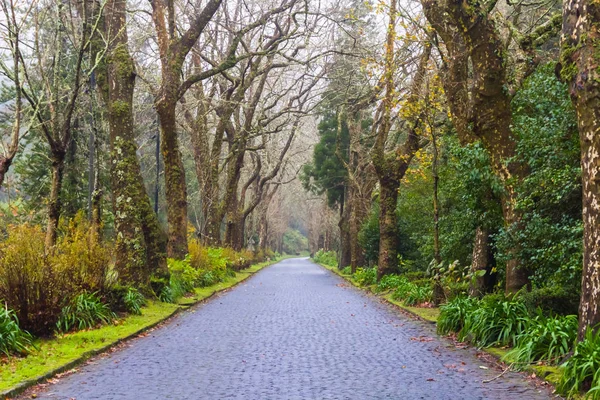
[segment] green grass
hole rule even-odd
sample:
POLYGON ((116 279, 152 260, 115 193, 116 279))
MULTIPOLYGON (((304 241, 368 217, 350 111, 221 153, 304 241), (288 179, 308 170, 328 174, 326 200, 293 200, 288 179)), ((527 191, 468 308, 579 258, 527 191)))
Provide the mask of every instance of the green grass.
POLYGON ((142 309, 142 315, 130 315, 118 322, 95 329, 66 334, 56 338, 36 341, 37 350, 33 350, 27 357, 8 357, 0 358, 0 393, 11 389, 23 382, 39 378, 71 363, 82 358, 87 358, 89 354, 97 352, 167 318, 183 306, 189 306, 212 295, 216 292, 229 288, 246 279, 263 268, 289 257, 283 257, 276 260, 256 264, 242 271, 236 273, 235 277, 229 278, 225 281, 208 287, 194 289, 193 296, 181 298, 177 304, 149 301, 147 306, 142 309))
POLYGON ((177 305, 158 302, 149 302, 148 306, 143 309, 143 315, 131 315, 115 324, 107 325, 97 329, 72 333, 56 338, 37 342, 38 350, 34 350, 25 358, 11 357, 0 361, 0 391, 5 391, 24 381, 35 379, 82 357, 88 352, 96 351, 133 334, 164 319, 174 313, 178 307, 177 305))
POLYGON ((278 262, 285 258, 291 258, 289 257, 281 257, 279 259, 256 264, 242 271, 236 272, 235 277, 228 278, 224 281, 211 286, 200 288, 195 288, 193 294, 182 297, 177 302, 179 305, 188 306, 205 299, 211 296, 215 293, 232 287, 246 279, 255 273, 268 266, 278 262))

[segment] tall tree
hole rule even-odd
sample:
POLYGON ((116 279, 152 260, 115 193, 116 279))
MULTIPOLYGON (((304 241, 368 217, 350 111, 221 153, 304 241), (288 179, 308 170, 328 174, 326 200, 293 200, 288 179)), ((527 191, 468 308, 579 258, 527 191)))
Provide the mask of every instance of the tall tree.
POLYGON ((598 132, 600 121, 600 61, 598 57, 600 46, 600 4, 586 0, 568 0, 563 3, 563 18, 560 73, 562 77, 569 85, 570 94, 577 113, 581 150, 581 160, 583 191, 583 263, 581 297, 579 309, 579 339, 583 338, 587 329, 591 327, 597 328, 600 321, 600 136, 598 132))
POLYGON ((102 37, 98 36, 93 40, 92 53, 97 54, 102 48, 103 37, 109 43, 105 59, 98 66, 98 84, 106 109, 110 136, 111 158, 111 184, 116 235, 116 268, 122 280, 148 289, 152 273, 161 276, 168 275, 166 263, 166 235, 162 232, 145 189, 136 152, 137 148, 134 132, 133 105, 133 97, 136 75, 134 64, 128 49, 127 20, 127 0, 110 0, 99 11, 103 13, 103 25, 102 37))
POLYGON ((395 0, 391 0, 389 10, 389 20, 386 39, 382 85, 384 89, 384 94, 377 111, 377 116, 373 125, 373 129, 375 133, 375 142, 371 155, 372 161, 376 171, 379 182, 380 216, 379 220, 380 230, 379 252, 377 277, 378 279, 396 269, 398 264, 397 254, 398 240, 396 208, 400 183, 406 172, 414 155, 423 145, 420 135, 421 123, 419 114, 422 108, 419 103, 427 73, 427 68, 431 51, 430 44, 425 46, 419 60, 404 108, 409 110, 404 121, 404 126, 399 128, 405 135, 404 143, 400 146, 393 145, 390 151, 388 141, 393 123, 395 106, 398 100, 396 83, 394 78, 397 66, 397 56, 395 48, 397 13, 397 5, 395 0))
MULTIPOLYGON (((522 217, 516 206, 515 185, 522 181, 528 173, 527 165, 516 157, 517 141, 512 126, 511 98, 514 93, 509 92, 509 63, 505 49, 512 43, 504 43, 497 21, 492 15, 496 2, 484 3, 473 1, 458 3, 445 0, 423 0, 425 15, 445 46, 442 71, 444 87, 454 125, 460 137, 465 141, 475 138, 480 140, 490 155, 492 167, 504 186, 502 205, 506 229, 518 229, 522 217), (469 85, 470 69, 473 81, 469 85)), ((529 273, 517 255, 519 249, 513 249, 513 254, 506 264, 506 293, 514 293, 529 283, 529 273)), ((530 35, 518 35, 520 47, 513 52, 531 53, 535 43, 539 45, 556 26, 556 18, 551 18, 530 35)), ((521 75, 521 81, 531 73, 541 59, 537 58, 522 57, 527 60, 525 71, 521 75)), ((520 33, 515 27, 511 32, 520 33)))

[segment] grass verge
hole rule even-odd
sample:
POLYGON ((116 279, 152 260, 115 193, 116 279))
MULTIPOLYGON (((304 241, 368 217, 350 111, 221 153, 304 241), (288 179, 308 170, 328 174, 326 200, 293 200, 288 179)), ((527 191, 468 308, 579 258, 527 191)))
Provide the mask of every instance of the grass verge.
MULTIPOLYGON (((422 320, 435 324, 440 314, 439 308, 426 308, 406 306, 401 302, 392 299, 391 293, 374 293, 375 285, 364 287, 359 286, 352 278, 350 274, 343 274, 336 266, 332 266, 316 263, 319 265, 340 276, 360 289, 370 292, 403 310, 417 317, 422 320)), ((553 385, 555 385, 560 380, 561 372, 560 368, 556 366, 540 365, 530 365, 522 370, 531 373, 553 385)), ((480 349, 500 360, 508 353, 509 349, 505 348, 491 347, 480 349)))
POLYGON ((8 357, 0 360, 0 398, 8 398, 18 395, 28 388, 57 374, 73 368, 93 356, 101 353, 127 339, 134 337, 166 320, 181 310, 210 297, 216 293, 235 286, 267 266, 271 265, 289 257, 283 257, 276 260, 256 264, 240 272, 226 281, 204 288, 196 288, 193 296, 181 298, 178 304, 172 304, 155 301, 149 301, 147 306, 142 309, 142 315, 129 315, 125 318, 119 320, 114 324, 103 326, 97 329, 76 332, 63 335, 52 339, 38 340, 36 344, 38 348, 25 357, 8 357))

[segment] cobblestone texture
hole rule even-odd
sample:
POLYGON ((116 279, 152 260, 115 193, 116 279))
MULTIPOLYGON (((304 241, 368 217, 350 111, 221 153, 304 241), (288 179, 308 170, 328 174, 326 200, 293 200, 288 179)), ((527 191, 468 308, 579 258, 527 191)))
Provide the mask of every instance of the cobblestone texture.
POLYGON ((305 259, 289 259, 267 268, 234 289, 182 314, 166 326, 132 342, 125 348, 94 360, 74 374, 64 377, 38 394, 38 398, 51 399, 379 399, 549 399, 551 395, 532 386, 520 374, 508 373, 489 383, 481 383, 498 375, 498 370, 479 368, 486 363, 476 358, 474 350, 457 349, 447 341, 436 337, 430 325, 406 318, 370 296, 352 287, 338 277, 305 259))

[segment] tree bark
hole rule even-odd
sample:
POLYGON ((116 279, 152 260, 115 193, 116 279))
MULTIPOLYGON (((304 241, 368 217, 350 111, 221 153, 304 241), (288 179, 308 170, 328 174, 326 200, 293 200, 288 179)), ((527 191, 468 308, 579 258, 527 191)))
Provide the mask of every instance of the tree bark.
MULTIPOLYGON (((443 85, 449 101, 453 124, 456 128, 463 143, 475 137, 480 140, 490 155, 492 168, 504 185, 505 192, 502 198, 504 220, 506 229, 519 229, 521 214, 515 207, 516 202, 515 183, 522 181, 528 173, 528 167, 516 158, 516 139, 512 129, 512 114, 509 94, 506 88, 506 61, 503 56, 505 48, 493 20, 481 4, 456 3, 445 0, 423 0, 423 4, 426 17, 444 42, 448 55, 445 60, 443 85), (469 60, 472 68, 474 81, 469 90, 467 84, 469 60)), ((529 274, 518 257, 518 247, 511 251, 512 257, 506 264, 506 293, 514 293, 529 284, 529 274)))
POLYGON ((598 132, 600 117, 600 60, 598 56, 600 49, 600 4, 587 0, 568 0, 563 3, 563 31, 561 47, 561 61, 559 66, 562 79, 568 83, 571 98, 577 112, 581 149, 581 159, 583 194, 583 262, 581 296, 579 310, 579 326, 578 339, 582 340, 588 328, 598 329, 600 321, 600 136, 598 132))
MULTIPOLYGON (((182 157, 179 146, 176 117, 176 108, 177 100, 172 93, 164 93, 155 104, 159 118, 161 138, 161 150, 164 161, 165 187, 168 227, 168 238, 167 253, 170 258, 183 259, 188 252, 187 241, 187 191, 185 173, 182 157)), ((163 73, 163 80, 176 79, 163 73)), ((165 90, 171 86, 165 85, 165 90)))
POLYGON ((46 252, 51 251, 52 247, 55 245, 57 237, 57 230, 61 213, 61 199, 60 197, 62 188, 64 173, 64 166, 65 152, 56 152, 52 155, 51 174, 51 186, 48 205, 48 217, 45 242, 46 252))
POLYGON ((166 238, 159 225, 144 186, 136 153, 137 147, 134 139, 133 100, 136 73, 133 61, 129 53, 126 26, 126 0, 109 0, 104 9, 105 29, 104 36, 111 39, 106 64, 100 65, 98 85, 108 110, 108 116, 111 151, 111 184, 116 233, 116 260, 115 265, 121 280, 148 289, 151 275, 168 276, 166 261, 166 238))
POLYGON ((484 295, 486 290, 485 280, 485 276, 477 276, 478 271, 488 271, 488 266, 490 249, 489 240, 489 233, 488 229, 482 226, 477 226, 475 234, 472 256, 471 272, 474 276, 470 282, 469 295, 475 297, 480 297, 484 295))
POLYGON ((396 209, 398 197, 399 181, 395 180, 380 180, 380 215, 379 219, 380 229, 380 236, 377 279, 379 280, 385 275, 396 271, 398 266, 397 250, 398 246, 397 218, 396 209))

